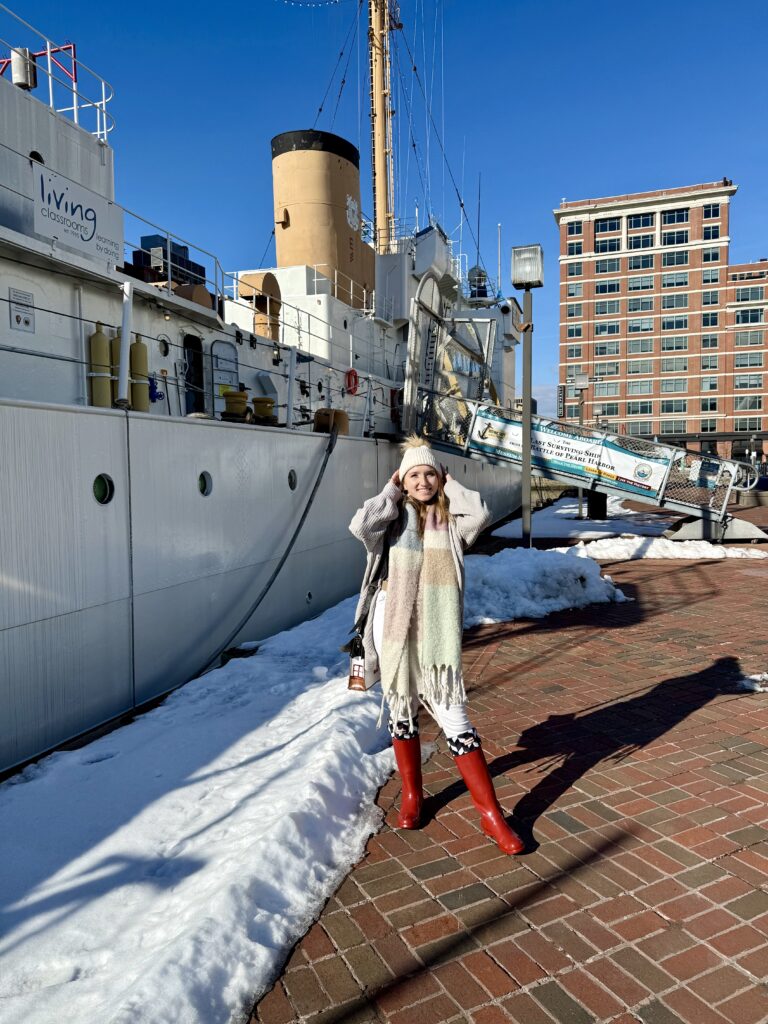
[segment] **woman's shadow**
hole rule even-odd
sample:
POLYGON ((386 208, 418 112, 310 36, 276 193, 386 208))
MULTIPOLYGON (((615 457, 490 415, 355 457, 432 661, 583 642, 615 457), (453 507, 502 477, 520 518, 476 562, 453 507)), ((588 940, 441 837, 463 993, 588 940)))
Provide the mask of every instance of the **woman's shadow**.
MULTIPOLYGON (((582 713, 557 714, 523 731, 518 742, 519 750, 497 757, 489 766, 492 775, 498 776, 535 761, 543 761, 543 770, 555 765, 515 806, 512 824, 526 844, 526 853, 537 847, 533 832, 534 822, 581 778, 602 761, 609 760, 619 762, 656 740, 716 697, 730 692, 735 694, 734 686, 743 675, 736 657, 722 657, 700 672, 664 680, 641 694, 582 713)), ((425 821, 465 790, 464 784, 458 781, 425 801, 425 821)))

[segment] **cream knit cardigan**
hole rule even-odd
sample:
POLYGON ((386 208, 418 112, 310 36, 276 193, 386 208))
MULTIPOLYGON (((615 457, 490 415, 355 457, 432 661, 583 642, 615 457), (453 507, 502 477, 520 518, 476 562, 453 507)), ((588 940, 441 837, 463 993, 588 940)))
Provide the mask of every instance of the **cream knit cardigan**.
MULTIPOLYGON (((386 535, 390 526, 399 516, 404 491, 389 480, 380 493, 368 500, 352 519, 349 528, 353 535, 363 543, 367 552, 367 563, 354 620, 359 617, 367 589, 377 577, 385 550, 386 535)), ((464 550, 470 547, 491 521, 491 513, 478 492, 468 489, 452 479, 445 483, 445 493, 448 498, 451 517, 449 524, 450 542, 458 579, 463 612, 464 571, 464 550)), ((372 602, 363 637, 365 660, 366 686, 371 687, 380 677, 378 658, 373 642, 373 606, 372 602)))

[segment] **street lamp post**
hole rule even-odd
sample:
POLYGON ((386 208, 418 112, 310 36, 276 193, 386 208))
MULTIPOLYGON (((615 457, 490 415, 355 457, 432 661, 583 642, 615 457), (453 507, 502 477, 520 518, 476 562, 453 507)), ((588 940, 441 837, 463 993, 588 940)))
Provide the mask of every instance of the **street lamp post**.
POLYGON ((512 284, 515 289, 524 291, 522 332, 523 337, 522 394, 522 536, 523 546, 531 547, 531 414, 532 380, 532 347, 533 325, 531 289, 543 286, 543 248, 539 245, 518 246, 512 248, 512 284))

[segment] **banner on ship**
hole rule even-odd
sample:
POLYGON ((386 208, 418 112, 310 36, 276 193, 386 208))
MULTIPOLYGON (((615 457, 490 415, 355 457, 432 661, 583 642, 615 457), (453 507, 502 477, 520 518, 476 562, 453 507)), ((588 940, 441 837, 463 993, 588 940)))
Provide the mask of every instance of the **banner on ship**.
POLYGON ((33 180, 34 230, 36 234, 61 244, 97 261, 119 265, 123 264, 123 212, 120 207, 94 192, 34 162, 32 168, 33 180))
MULTIPOLYGON (((603 437, 579 436, 564 429, 554 422, 539 419, 532 424, 531 451, 532 466, 582 479, 587 486, 597 481, 616 489, 649 497, 659 497, 675 450, 656 445, 652 454, 638 454, 623 446, 621 438, 610 434, 603 437)), ((469 441, 469 450, 505 458, 516 464, 522 464, 522 423, 501 418, 485 412, 478 412, 469 441)))

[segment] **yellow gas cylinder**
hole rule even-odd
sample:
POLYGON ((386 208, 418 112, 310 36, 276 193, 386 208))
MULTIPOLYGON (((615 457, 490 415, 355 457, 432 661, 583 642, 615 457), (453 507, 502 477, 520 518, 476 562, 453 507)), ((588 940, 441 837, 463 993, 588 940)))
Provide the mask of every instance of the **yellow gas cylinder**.
POLYGON ((131 408, 135 411, 148 412, 150 407, 148 369, 148 347, 141 339, 141 335, 136 335, 136 340, 130 345, 130 372, 132 381, 131 386, 131 408))
POLYGON ((89 360, 91 404, 97 407, 108 408, 112 405, 110 382, 111 373, 110 366, 110 349, 109 340, 104 332, 102 323, 97 322, 95 331, 89 338, 89 360))
POLYGON ((111 383, 112 401, 113 405, 117 400, 118 396, 118 389, 121 345, 121 328, 117 328, 116 333, 110 342, 111 360, 111 371, 112 379, 111 383))

